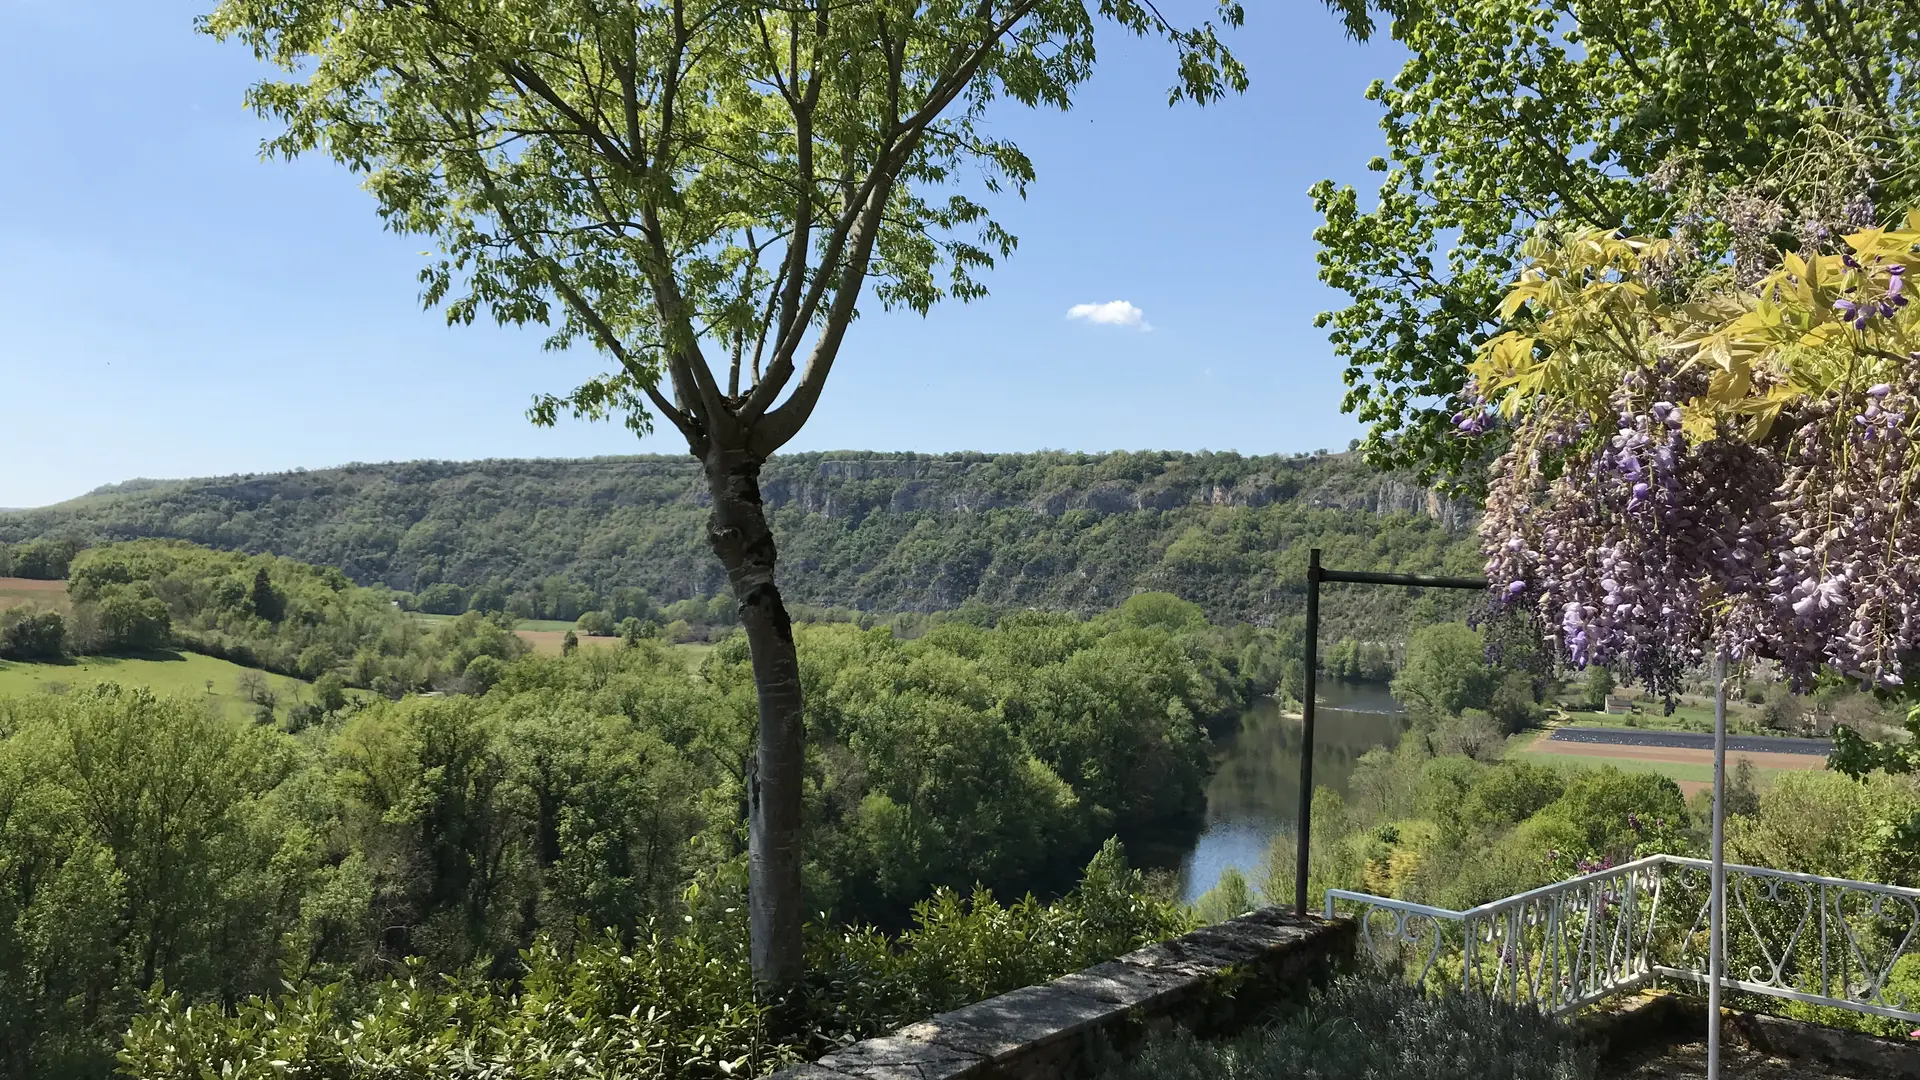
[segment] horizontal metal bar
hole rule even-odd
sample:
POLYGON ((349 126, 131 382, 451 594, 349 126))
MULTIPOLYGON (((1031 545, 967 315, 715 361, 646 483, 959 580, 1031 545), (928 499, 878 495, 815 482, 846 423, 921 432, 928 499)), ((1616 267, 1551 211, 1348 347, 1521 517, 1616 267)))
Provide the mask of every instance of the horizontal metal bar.
MULTIPOLYGON (((1857 891, 1875 893, 1920 901, 1920 889, 1847 879, 1842 879, 1728 863, 1725 868, 1728 873, 1772 878, 1810 884, 1817 884, 1857 891)), ((1669 864, 1710 872, 1711 862, 1702 859, 1666 855, 1652 856, 1669 864)))
POLYGON ((1333 905, 1335 900, 1346 900, 1381 908, 1454 921, 1462 921, 1467 917, 1465 913, 1362 893, 1330 888, 1326 893, 1326 908, 1329 919, 1334 915, 1333 905))
MULTIPOLYGON (((1841 998, 1825 997, 1765 984, 1723 977, 1721 981, 1723 987, 1772 997, 1866 1013, 1906 1021, 1920 1021, 1920 1012, 1907 1011, 1841 998)), ((1692 982, 1703 986, 1711 982, 1706 973, 1657 965, 1652 969, 1659 977, 1692 982)))
POLYGON ((1653 855, 1603 870, 1593 872, 1480 905, 1459 914, 1465 919, 1499 913, 1509 908, 1560 892, 1575 890, 1584 885, 1603 879, 1657 866, 1670 858, 1664 855, 1653 855))
MULTIPOLYGON (((1437 908, 1346 890, 1328 890, 1329 897, 1432 916, 1459 920, 1494 914, 1539 898, 1565 891, 1572 891, 1592 882, 1665 864, 1710 872, 1711 862, 1702 859, 1659 854, 1544 886, 1462 911, 1437 908)), ((1783 871, 1738 864, 1725 864, 1728 874, 1759 876, 1875 893, 1920 901, 1920 889, 1783 871)))
POLYGON ((1487 580, 1472 578, 1398 574, 1320 569, 1319 580, 1326 582, 1335 582, 1457 589, 1470 589, 1485 590, 1490 586, 1487 580))

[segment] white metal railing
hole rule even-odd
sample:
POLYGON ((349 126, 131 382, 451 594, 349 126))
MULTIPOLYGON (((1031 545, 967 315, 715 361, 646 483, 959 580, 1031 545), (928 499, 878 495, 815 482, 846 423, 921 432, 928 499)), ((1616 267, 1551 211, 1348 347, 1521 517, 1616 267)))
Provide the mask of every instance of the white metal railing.
MULTIPOLYGON (((1564 1013, 1661 979, 1708 984, 1709 862, 1659 854, 1458 912, 1346 890, 1328 890, 1325 914, 1355 916, 1363 946, 1379 959, 1398 963, 1416 982, 1446 981, 1505 1000, 1529 1003, 1551 1013, 1564 1013)), ((1920 890, 1727 864, 1722 987, 1918 1022, 1920 1005, 1889 986, 1904 958, 1920 982, 1920 890)))

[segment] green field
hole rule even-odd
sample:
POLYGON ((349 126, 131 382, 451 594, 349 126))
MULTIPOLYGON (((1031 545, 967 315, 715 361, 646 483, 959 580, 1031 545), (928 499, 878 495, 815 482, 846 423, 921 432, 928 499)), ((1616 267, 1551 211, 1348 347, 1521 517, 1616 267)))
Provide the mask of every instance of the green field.
MULTIPOLYGON (((84 657, 61 663, 0 662, 0 697, 61 692, 104 681, 116 681, 126 685, 146 686, 163 695, 185 694, 213 700, 229 717, 249 718, 254 708, 237 686, 242 675, 253 669, 199 654, 182 652, 153 658, 84 657)), ((308 686, 303 681, 269 673, 257 672, 279 696, 283 708, 308 686)))
MULTIPOLYGON (((1624 772, 1649 772, 1667 776, 1677 781, 1712 783, 1712 766, 1705 764, 1662 762, 1628 758, 1606 758, 1589 755, 1520 750, 1509 754, 1512 758, 1542 765, 1587 769, 1592 769, 1610 765, 1624 772)), ((1762 769, 1755 772, 1763 774, 1779 771, 1762 769)))
POLYGON ((680 654, 687 664, 688 668, 697 672, 708 655, 713 650, 714 646, 708 643, 684 643, 673 646, 676 653, 680 654))
MULTIPOLYGON (((1589 754, 1560 753, 1525 749, 1515 749, 1509 752, 1510 758, 1541 765, 1586 769, 1612 766, 1624 772, 1648 772, 1666 776, 1678 782, 1710 786, 1713 778, 1712 765, 1705 762, 1666 762, 1626 757, 1613 758, 1589 754)), ((1757 782, 1764 783, 1780 773, 1796 770, 1763 767, 1756 765, 1753 772, 1757 782)), ((1728 766, 1730 773, 1741 754, 1729 754, 1728 766)), ((1824 768, 1824 760, 1815 765, 1810 763, 1809 768, 1824 768)))

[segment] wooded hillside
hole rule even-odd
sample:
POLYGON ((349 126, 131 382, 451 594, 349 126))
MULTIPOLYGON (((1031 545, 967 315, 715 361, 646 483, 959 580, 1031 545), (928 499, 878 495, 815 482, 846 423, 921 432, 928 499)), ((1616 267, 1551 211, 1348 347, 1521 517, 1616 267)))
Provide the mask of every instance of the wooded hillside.
MULTIPOLYGON (((783 455, 766 466, 761 485, 779 540, 790 600, 887 612, 949 610, 971 601, 998 607, 1104 610, 1140 589, 1169 591, 1200 604, 1213 620, 1268 622, 1298 608, 1307 546, 1321 545, 1331 566, 1472 573, 1477 567, 1464 509, 1399 476, 1372 473, 1350 455, 1264 456, 1172 453, 898 454, 839 452, 783 455)), ((503 607, 516 595, 539 616, 569 619, 606 601, 616 588, 637 588, 661 603, 722 593, 724 576, 705 543, 706 494, 692 459, 641 456, 599 459, 397 463, 197 480, 128 482, 52 507, 0 515, 0 543, 57 535, 95 542, 160 536, 340 567, 355 581, 421 594, 438 583, 439 605, 503 607)), ((1357 593, 1328 611, 1335 632, 1403 632, 1407 605, 1457 602, 1357 593)))

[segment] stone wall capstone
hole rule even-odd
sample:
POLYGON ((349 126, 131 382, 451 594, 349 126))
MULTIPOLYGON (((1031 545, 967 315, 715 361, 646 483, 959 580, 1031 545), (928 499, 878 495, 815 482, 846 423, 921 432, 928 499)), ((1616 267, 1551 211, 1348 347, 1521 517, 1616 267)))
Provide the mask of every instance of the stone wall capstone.
POLYGON ((1280 909, 1264 909, 1139 950, 1048 983, 1015 990, 849 1046, 814 1062, 774 1073, 775 1080, 1063 1080, 1088 1076, 1146 1034, 1178 1026, 1209 1033, 1236 1030, 1268 1007, 1298 997, 1354 955, 1355 926, 1351 921, 1298 917, 1280 909))

